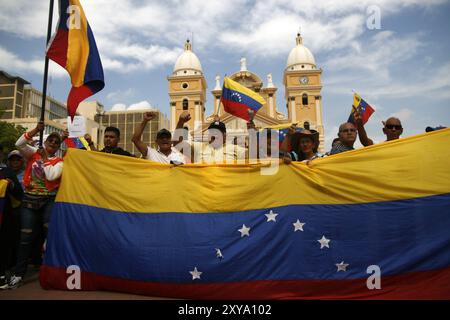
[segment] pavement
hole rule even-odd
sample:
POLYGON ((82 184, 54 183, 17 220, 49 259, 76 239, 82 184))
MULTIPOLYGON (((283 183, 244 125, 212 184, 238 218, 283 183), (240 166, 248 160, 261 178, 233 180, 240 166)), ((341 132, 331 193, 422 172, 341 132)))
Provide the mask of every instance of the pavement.
POLYGON ((51 290, 45 290, 40 287, 38 271, 34 270, 27 274, 24 280, 24 284, 18 288, 13 290, 0 290, 0 300, 168 300, 167 298, 153 297, 114 292, 100 291, 73 291, 51 290))

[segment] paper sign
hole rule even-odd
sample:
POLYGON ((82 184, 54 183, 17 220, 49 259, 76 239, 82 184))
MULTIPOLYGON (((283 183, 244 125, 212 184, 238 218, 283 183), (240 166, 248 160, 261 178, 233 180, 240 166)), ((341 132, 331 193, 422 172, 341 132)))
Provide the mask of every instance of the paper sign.
POLYGON ((69 116, 68 119, 68 125, 69 137, 81 137, 85 135, 86 133, 86 118, 82 116, 75 116, 73 121, 72 123, 69 116))

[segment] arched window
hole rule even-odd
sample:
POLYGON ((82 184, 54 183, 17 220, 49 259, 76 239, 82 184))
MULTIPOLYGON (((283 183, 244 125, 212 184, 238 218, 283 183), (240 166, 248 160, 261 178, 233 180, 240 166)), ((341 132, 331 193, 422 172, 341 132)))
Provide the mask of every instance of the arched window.
POLYGON ((188 110, 188 99, 183 99, 183 105, 182 103, 183 107, 183 110, 188 110))
POLYGON ((302 95, 302 104, 304 105, 308 105, 308 96, 306 93, 302 95))

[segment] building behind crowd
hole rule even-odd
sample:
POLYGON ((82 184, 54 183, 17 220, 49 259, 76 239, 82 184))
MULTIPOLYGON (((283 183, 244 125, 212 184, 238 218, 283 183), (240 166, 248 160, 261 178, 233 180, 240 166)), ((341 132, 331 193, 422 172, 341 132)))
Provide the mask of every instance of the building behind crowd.
MULTIPOLYGON (((318 131, 320 143, 319 151, 324 153, 324 130, 322 112, 322 86, 321 79, 322 69, 318 67, 312 52, 303 43, 302 37, 298 33, 295 45, 287 56, 286 66, 283 72, 283 78, 285 109, 277 108, 277 102, 282 101, 277 96, 278 89, 274 83, 271 74, 267 74, 267 81, 265 81, 257 74, 248 69, 246 59, 242 57, 239 71, 224 70, 223 74, 229 74, 231 79, 256 92, 262 96, 266 102, 256 114, 254 121, 257 127, 264 127, 294 123, 301 127, 306 122, 310 123, 310 128, 318 131)), ((247 136, 247 126, 245 121, 225 112, 223 106, 220 102, 222 91, 219 75, 216 78, 215 88, 211 91, 213 102, 213 114, 205 115, 205 107, 207 96, 207 84, 200 60, 193 51, 192 45, 188 40, 185 44, 184 52, 179 56, 175 63, 172 74, 167 77, 171 116, 171 130, 174 131, 179 115, 184 111, 190 111, 191 119, 187 124, 192 136, 205 131, 215 114, 219 114, 221 119, 227 126, 227 135, 238 136, 247 136)))
MULTIPOLYGON (((158 116, 147 125, 143 135, 143 143, 154 144, 157 131, 162 128, 169 128, 169 123, 167 117, 158 110, 154 109, 132 110, 125 110, 105 112, 104 107, 99 101, 85 101, 79 104, 76 114, 85 117, 86 121, 86 132, 91 135, 94 143, 96 143, 98 148, 103 148, 103 139, 104 129, 108 126, 113 126, 119 128, 121 135, 120 147, 121 147, 135 154, 139 153, 131 141, 136 125, 142 121, 144 111, 152 111, 157 112, 158 116)), ((23 126, 28 130, 34 129, 41 113, 42 93, 34 88, 30 87, 30 82, 20 77, 11 75, 4 71, 0 71, 0 120, 23 126)), ((65 104, 47 95, 45 106, 45 128, 44 135, 54 132, 62 133, 67 127, 67 108, 65 104)))
POLYGON ((141 123, 143 119, 143 112, 150 111, 157 113, 156 118, 150 121, 147 125, 142 136, 142 142, 155 146, 156 134, 161 128, 169 128, 169 122, 166 116, 157 109, 146 109, 144 110, 130 110, 108 111, 103 114, 96 114, 96 121, 106 127, 111 126, 116 127, 120 130, 121 134, 119 146, 120 147, 138 156, 139 152, 131 141, 134 132, 137 125, 141 123))
MULTIPOLYGON (((40 117, 42 98, 42 93, 31 87, 28 81, 20 77, 11 75, 1 70, 0 71, 0 120, 23 126, 28 130, 34 128, 40 117)), ((45 119, 46 124, 44 134, 48 134, 52 132, 62 133, 66 127, 54 120, 67 117, 67 109, 65 105, 51 97, 47 96, 45 107, 45 119)))

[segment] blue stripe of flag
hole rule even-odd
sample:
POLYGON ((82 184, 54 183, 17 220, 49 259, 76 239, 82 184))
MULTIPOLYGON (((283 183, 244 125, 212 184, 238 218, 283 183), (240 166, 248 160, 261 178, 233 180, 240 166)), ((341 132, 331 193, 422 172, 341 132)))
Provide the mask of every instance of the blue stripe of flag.
POLYGON ((190 283, 193 277, 188 273, 196 267, 202 272, 202 283, 259 280, 335 279, 358 279, 367 278, 367 266, 378 265, 384 276, 416 271, 433 270, 450 266, 450 217, 448 213, 449 194, 406 200, 372 203, 341 205, 294 205, 272 208, 277 215, 276 222, 267 222, 268 208, 243 212, 211 213, 194 214, 190 213, 124 213, 82 205, 63 203, 55 204, 50 226, 45 264, 50 266, 61 267, 77 264, 82 270, 113 277, 145 281, 155 281, 173 283, 190 283), (323 236, 330 240, 330 248, 321 249, 318 241, 323 236), (336 264, 342 261, 349 264, 347 272, 337 272, 336 264), (250 228, 250 236, 241 237, 239 230, 243 224, 250 228), (293 224, 297 220, 304 222, 303 231, 294 232, 293 224), (215 248, 221 249, 223 259, 217 258, 215 248))
POLYGON ((241 92, 237 91, 224 87, 223 86, 222 99, 228 100, 243 104, 249 107, 255 111, 258 111, 262 106, 262 104, 252 98, 241 92))

